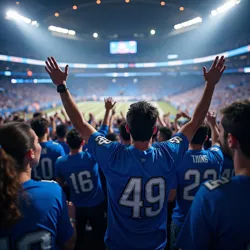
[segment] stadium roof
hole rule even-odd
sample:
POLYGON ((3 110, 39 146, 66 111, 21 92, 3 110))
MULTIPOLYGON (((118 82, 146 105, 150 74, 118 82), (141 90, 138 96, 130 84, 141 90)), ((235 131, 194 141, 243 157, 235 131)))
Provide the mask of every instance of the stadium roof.
POLYGON ((151 29, 156 30, 156 36, 165 36, 173 29, 174 25, 191 19, 200 16, 208 17, 211 10, 219 6, 225 2, 221 0, 206 1, 188 0, 166 0, 164 6, 161 5, 162 0, 125 0, 131 2, 127 3, 123 0, 100 0, 102 4, 96 4, 96 0, 31 0, 19 0, 20 4, 16 6, 16 1, 9 0, 2 1, 4 8, 15 8, 22 13, 26 13, 29 17, 39 21, 39 23, 47 26, 52 25, 74 30, 79 34, 91 37, 94 32, 98 33, 102 39, 132 39, 135 34, 142 37, 148 37, 151 29), (72 9, 73 4, 78 6, 77 10, 72 9), (59 17, 54 16, 55 11, 59 13, 59 17), (184 7, 185 11, 180 11, 180 7, 184 7))

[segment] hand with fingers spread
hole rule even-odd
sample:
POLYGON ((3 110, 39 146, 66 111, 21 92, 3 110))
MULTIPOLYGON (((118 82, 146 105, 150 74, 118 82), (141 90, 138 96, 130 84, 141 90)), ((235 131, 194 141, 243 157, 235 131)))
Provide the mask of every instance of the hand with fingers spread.
POLYGON ((104 99, 105 105, 105 109, 108 110, 112 110, 114 107, 116 103, 116 101, 115 103, 111 97, 110 97, 106 99, 104 99))
POLYGON ((224 66, 225 60, 224 56, 221 56, 219 59, 219 56, 217 56, 214 61, 208 73, 206 67, 203 67, 203 72, 205 81, 209 83, 210 84, 216 85, 219 81, 223 73, 226 68, 225 64, 224 66))
POLYGON ((68 65, 66 65, 64 72, 61 69, 58 65, 56 61, 53 57, 49 57, 47 61, 45 62, 46 64, 45 70, 46 70, 54 84, 58 86, 58 85, 65 84, 66 84, 66 82, 68 74, 68 65))

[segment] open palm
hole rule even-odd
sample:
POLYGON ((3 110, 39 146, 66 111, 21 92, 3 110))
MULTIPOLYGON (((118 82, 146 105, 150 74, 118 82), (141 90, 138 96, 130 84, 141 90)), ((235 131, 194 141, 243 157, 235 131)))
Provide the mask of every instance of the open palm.
POLYGON ((46 64, 45 70, 46 70, 54 84, 57 85, 64 84, 67 79, 68 73, 68 65, 66 65, 64 72, 61 69, 58 65, 56 61, 52 56, 51 58, 47 58, 49 59, 45 62, 46 64))
POLYGON ((223 73, 226 68, 225 64, 224 66, 225 60, 224 56, 221 56, 219 60, 219 56, 217 56, 214 61, 208 73, 206 67, 203 67, 203 72, 206 83, 207 81, 210 84, 216 85, 219 81, 223 73))

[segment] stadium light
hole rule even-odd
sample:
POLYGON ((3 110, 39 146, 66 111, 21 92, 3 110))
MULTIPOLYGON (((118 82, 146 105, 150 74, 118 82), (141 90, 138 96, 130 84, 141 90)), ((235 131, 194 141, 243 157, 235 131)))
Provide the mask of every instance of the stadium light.
POLYGON ((171 54, 173 55, 169 55, 167 56, 169 60, 177 59, 178 57, 178 55, 176 54, 171 54))
POLYGON ((155 35, 156 32, 153 28, 150 32, 151 35, 155 35))
POLYGON ((197 18, 192 19, 188 21, 178 24, 175 25, 174 28, 175 29, 177 30, 183 28, 196 24, 200 23, 202 22, 202 18, 201 17, 197 17, 197 18))
POLYGON ((77 33, 73 30, 69 30, 64 28, 53 26, 49 26, 48 29, 49 30, 51 31, 60 33, 69 35, 73 36, 77 33))
POLYGON ((24 22, 24 23, 33 25, 34 26, 38 27, 38 22, 36 21, 32 21, 31 19, 21 15, 14 11, 9 10, 8 12, 7 10, 6 17, 7 19, 24 22))
POLYGON ((210 17, 214 17, 218 15, 219 14, 223 13, 234 7, 242 1, 238 0, 232 0, 230 1, 229 1, 224 4, 216 9, 211 11, 210 17))
POLYGON ((93 33, 93 37, 96 38, 98 38, 98 33, 93 33))

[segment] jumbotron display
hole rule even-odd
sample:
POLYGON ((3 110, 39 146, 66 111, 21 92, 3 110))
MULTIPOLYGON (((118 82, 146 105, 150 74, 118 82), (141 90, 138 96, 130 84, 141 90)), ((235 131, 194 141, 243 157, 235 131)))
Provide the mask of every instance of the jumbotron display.
POLYGON ((120 41, 116 42, 112 41, 114 42, 110 42, 110 54, 133 54, 137 53, 137 42, 135 41, 120 41))

